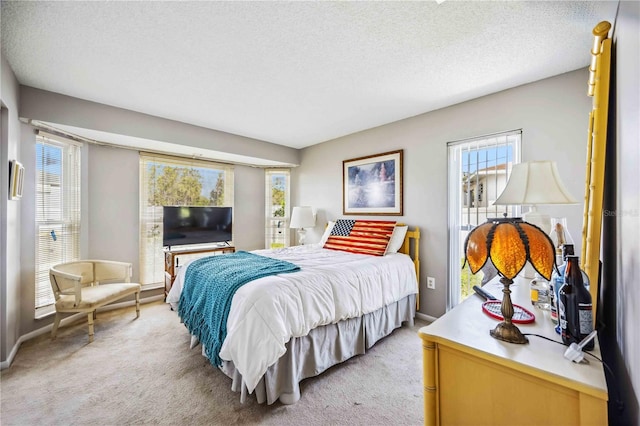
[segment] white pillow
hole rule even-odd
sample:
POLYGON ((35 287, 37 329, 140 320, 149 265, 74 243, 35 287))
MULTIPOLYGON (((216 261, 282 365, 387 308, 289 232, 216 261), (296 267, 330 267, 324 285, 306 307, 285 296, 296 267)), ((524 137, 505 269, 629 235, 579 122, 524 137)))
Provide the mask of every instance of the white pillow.
POLYGON ((395 226, 394 230, 391 237, 386 250, 385 255, 392 253, 397 253, 401 247, 404 241, 406 234, 408 230, 408 226, 395 226))
POLYGON ((335 221, 329 221, 325 230, 324 234, 323 234, 319 243, 321 248, 322 247, 323 247, 326 242, 327 241, 332 230, 335 224, 335 221))

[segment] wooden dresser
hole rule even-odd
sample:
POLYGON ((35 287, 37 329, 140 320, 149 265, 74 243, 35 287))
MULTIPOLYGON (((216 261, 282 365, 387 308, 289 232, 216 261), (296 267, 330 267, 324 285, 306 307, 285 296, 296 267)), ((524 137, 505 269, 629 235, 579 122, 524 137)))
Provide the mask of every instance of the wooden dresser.
MULTIPOLYGON (((530 343, 522 345, 512 344, 493 339, 488 333, 498 322, 483 313, 481 307, 483 301, 477 294, 472 296, 433 323, 420 329, 419 334, 423 342, 424 398, 425 425, 606 425, 608 392, 602 363, 587 355, 590 364, 576 364, 562 357, 567 347, 536 336, 527 336, 530 343)), ((536 321, 529 325, 517 325, 524 334, 538 334, 561 342, 560 336, 555 332, 548 312, 530 307, 528 279, 518 278, 512 286, 512 300, 536 314, 536 321)), ((496 280, 483 287, 498 298, 502 297, 502 286, 496 280)), ((601 359, 598 341, 592 353, 601 359)))
POLYGON ((235 252, 235 246, 218 246, 204 247, 198 246, 190 248, 187 246, 173 249, 164 249, 165 263, 165 298, 170 290, 177 273, 177 269, 179 265, 179 258, 187 258, 202 257, 206 255, 217 255, 231 253, 235 252))

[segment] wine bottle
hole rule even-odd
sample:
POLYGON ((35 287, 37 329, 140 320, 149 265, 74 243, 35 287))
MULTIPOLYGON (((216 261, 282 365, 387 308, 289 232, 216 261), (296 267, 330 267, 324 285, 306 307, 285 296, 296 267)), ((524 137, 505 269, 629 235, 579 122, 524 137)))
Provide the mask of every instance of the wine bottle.
POLYGON ((569 345, 572 343, 580 343, 576 337, 575 323, 577 322, 576 313, 575 291, 571 283, 564 282, 560 288, 558 300, 558 313, 560 332, 562 341, 565 345, 569 345))
MULTIPOLYGON (((579 266, 579 256, 568 255, 565 273, 565 282, 559 293, 559 307, 561 316, 560 319, 562 334, 562 339, 565 344, 578 343, 590 334, 593 330, 593 324, 592 301, 590 293, 584 286, 583 273, 579 266)), ((586 351, 594 348, 593 340, 585 346, 586 351)))
POLYGON ((574 255, 574 244, 563 244, 561 250, 560 256, 555 260, 558 266, 557 270, 554 269, 550 283, 551 312, 550 316, 553 323, 557 325, 556 332, 561 333, 558 318, 559 317, 558 310, 559 291, 564 283, 564 275, 566 267, 566 257, 569 255, 574 255))
MULTIPOLYGON (((576 256, 575 264, 579 273, 575 274, 575 280, 574 285, 577 290, 576 295, 576 299, 578 303, 579 327, 579 341, 581 341, 591 334, 594 328, 593 323, 593 307, 592 298, 590 292, 587 288, 585 279, 586 273, 579 268, 579 258, 576 256)), ((594 348, 594 340, 592 340, 584 346, 583 349, 590 350, 594 348)))

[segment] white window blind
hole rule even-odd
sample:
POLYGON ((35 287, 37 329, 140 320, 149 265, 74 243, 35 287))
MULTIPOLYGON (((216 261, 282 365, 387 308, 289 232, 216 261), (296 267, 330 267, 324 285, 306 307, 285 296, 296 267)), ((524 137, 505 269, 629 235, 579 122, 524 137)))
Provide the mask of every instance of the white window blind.
POLYGON ((277 248, 288 247, 290 244, 290 231, 289 227, 290 215, 290 169, 267 169, 265 173, 265 212, 266 216, 265 225, 265 248, 277 248))
POLYGON ((142 285, 154 286, 164 282, 164 254, 162 248, 163 206, 217 206, 234 207, 234 169, 232 165, 145 153, 141 153, 140 158, 140 266, 140 281, 142 285))
POLYGON ((80 202, 80 145, 75 142, 40 132, 36 139, 36 248, 35 305, 36 309, 51 305, 55 302, 49 279, 49 269, 56 264, 80 259, 80 227, 81 223, 80 202))

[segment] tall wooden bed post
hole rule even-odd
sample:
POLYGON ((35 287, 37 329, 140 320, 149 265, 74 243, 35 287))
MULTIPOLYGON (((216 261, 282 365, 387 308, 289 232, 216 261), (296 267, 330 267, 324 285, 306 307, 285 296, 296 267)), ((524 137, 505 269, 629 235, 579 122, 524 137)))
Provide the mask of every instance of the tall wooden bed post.
POLYGON ((589 116, 589 125, 586 168, 586 175, 581 254, 582 268, 588 276, 590 281, 590 291, 593 302, 593 318, 595 323, 599 286, 601 231, 602 227, 604 178, 610 78, 611 46, 611 40, 607 37, 612 24, 606 21, 602 21, 593 29, 594 41, 591 52, 592 56, 589 72, 588 95, 593 97, 593 108, 589 116))

